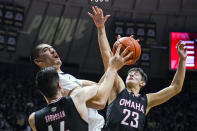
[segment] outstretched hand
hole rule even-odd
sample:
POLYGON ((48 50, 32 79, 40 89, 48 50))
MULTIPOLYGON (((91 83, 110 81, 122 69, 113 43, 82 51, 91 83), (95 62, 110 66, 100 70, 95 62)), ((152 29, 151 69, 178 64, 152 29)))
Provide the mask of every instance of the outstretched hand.
POLYGON ((124 65, 128 64, 131 60, 129 58, 132 54, 134 52, 130 52, 130 53, 126 55, 127 51, 128 53, 129 47, 127 47, 120 55, 120 52, 121 44, 120 44, 117 49, 115 54, 113 55, 112 51, 111 53, 110 51, 111 55, 111 58, 109 60, 109 67, 115 68, 117 71, 123 67, 124 65))
POLYGON ((184 60, 186 60, 187 56, 186 48, 184 48, 184 43, 180 40, 177 44, 177 51, 179 55, 179 59, 184 60))
POLYGON ((98 6, 92 6, 92 10, 94 14, 94 15, 89 12, 88 13, 88 14, 93 20, 97 28, 103 28, 105 23, 110 16, 111 15, 108 15, 104 16, 103 14, 103 10, 102 9, 97 7, 98 6))

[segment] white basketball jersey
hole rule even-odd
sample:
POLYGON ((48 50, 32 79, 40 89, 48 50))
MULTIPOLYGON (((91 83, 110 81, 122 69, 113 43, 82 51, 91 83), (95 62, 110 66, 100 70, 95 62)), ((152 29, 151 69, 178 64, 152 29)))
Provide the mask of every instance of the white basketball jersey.
MULTIPOLYGON (((88 108, 88 113, 89 127, 89 131, 101 131, 102 127, 103 129, 104 124, 104 120, 103 116, 100 115, 96 109, 88 108)), ((82 85, 81 81, 77 79, 73 76, 69 74, 67 74, 59 73, 60 83, 62 87, 63 88, 68 90, 72 90, 74 88, 78 86, 83 87, 80 85, 82 85)))

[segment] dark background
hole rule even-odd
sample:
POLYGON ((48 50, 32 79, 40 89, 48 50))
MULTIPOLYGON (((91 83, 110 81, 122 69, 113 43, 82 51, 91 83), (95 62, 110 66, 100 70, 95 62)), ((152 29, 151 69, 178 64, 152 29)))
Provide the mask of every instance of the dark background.
MULTIPOLYGON (((169 85, 174 75, 175 71, 169 71, 169 32, 174 31, 197 33, 197 0, 106 0, 100 1, 92 0, 0 0, 0 8, 3 12, 3 16, 0 16, 0 35, 4 37, 4 41, 0 41, 0 130, 18 130, 16 131, 30 130, 27 121, 29 114, 43 107, 45 102, 41 95, 34 88, 34 80, 35 70, 29 60, 32 48, 40 43, 46 43, 50 44, 57 50, 63 63, 62 70, 75 76, 80 79, 92 80, 98 82, 103 73, 103 64, 100 55, 97 39, 97 30, 92 20, 86 13, 91 10, 91 5, 97 5, 103 9, 105 14, 111 15, 106 24, 107 34, 111 47, 115 41, 117 22, 123 23, 122 27, 123 31, 122 35, 126 35, 126 30, 129 26, 125 23, 131 23, 135 25, 131 26, 137 31, 138 28, 142 28, 146 31, 148 28, 148 24, 152 24, 156 33, 152 43, 147 43, 148 35, 141 36, 134 34, 136 38, 142 38, 141 44, 142 48, 142 56, 145 51, 149 60, 140 59, 134 66, 141 66, 145 71, 150 79, 148 83, 141 93, 155 92, 169 85), (10 19, 5 17, 5 11, 11 11, 15 17, 18 12, 22 14, 22 20, 18 20, 14 17, 10 19), (10 37, 15 39, 14 45, 7 44, 10 37)), ((197 71, 187 71, 183 91, 168 102, 152 109, 147 117, 146 127, 145 130, 150 131, 184 131, 197 130, 196 127, 197 122, 195 117, 197 116, 196 96, 197 90, 197 71)), ((125 66, 119 73, 125 81, 127 70, 133 66, 125 66)), ((105 113, 105 110, 100 112, 105 113)))

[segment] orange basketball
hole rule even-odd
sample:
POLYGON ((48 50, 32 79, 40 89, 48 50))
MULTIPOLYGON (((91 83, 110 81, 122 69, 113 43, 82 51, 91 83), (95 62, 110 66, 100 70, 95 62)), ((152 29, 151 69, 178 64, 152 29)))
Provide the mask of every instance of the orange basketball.
POLYGON ((123 37, 119 39, 114 43, 112 51, 115 55, 116 50, 120 43, 121 44, 122 44, 120 51, 120 53, 126 48, 129 46, 130 47, 128 53, 127 51, 126 55, 130 52, 132 51, 133 53, 130 58, 132 61, 126 65, 130 65, 136 63, 136 61, 140 58, 141 54, 141 47, 138 41, 136 40, 132 37, 123 37))

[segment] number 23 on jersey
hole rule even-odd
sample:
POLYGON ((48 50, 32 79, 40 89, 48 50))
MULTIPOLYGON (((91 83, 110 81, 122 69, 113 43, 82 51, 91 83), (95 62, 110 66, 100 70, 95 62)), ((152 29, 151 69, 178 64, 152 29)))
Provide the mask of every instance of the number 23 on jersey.
POLYGON ((121 124, 129 126, 136 128, 138 128, 139 113, 132 111, 134 112, 129 111, 131 110, 125 109, 123 110, 123 114, 125 114, 126 115, 122 121, 121 120, 121 124), (131 117, 132 117, 132 120, 130 121, 127 120, 131 117))

